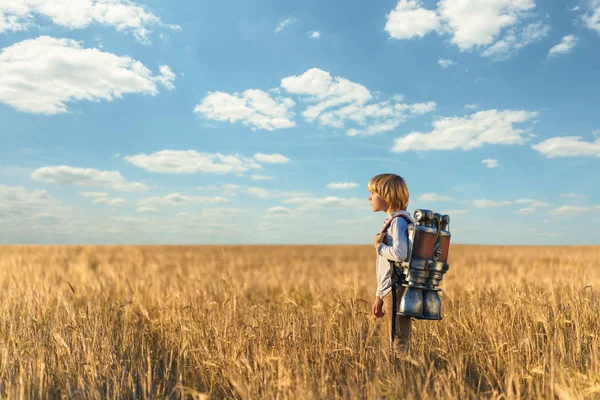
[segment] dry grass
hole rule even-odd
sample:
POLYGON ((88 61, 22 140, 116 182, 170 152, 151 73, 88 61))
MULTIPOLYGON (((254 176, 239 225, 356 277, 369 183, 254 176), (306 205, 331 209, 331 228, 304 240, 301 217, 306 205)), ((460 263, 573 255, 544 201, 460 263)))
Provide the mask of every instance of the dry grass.
POLYGON ((443 321, 415 321, 412 356, 394 367, 387 360, 377 321, 369 314, 375 289, 374 250, 369 246, 124 247, 59 247, 17 246, 0 248, 0 313, 0 396, 7 398, 279 398, 505 398, 600 398, 600 295, 600 247, 517 247, 452 245, 449 272, 443 281, 443 321))

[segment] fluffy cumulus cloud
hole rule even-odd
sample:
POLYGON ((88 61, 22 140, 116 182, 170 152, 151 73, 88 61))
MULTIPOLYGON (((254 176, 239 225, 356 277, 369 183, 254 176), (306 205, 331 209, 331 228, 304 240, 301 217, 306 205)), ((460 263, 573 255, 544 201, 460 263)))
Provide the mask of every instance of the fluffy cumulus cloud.
POLYGON ((327 188, 335 190, 339 190, 350 189, 355 188, 359 186, 359 184, 355 182, 332 182, 328 184, 327 183, 327 188))
POLYGON ((539 208, 540 207, 546 207, 550 206, 550 204, 546 202, 538 200, 526 198, 522 198, 524 199, 518 199, 514 202, 517 204, 525 204, 529 205, 529 207, 539 208))
POLYGON ((47 191, 43 190, 29 190, 23 187, 13 186, 9 186, 0 184, 0 217, 7 219, 5 220, 22 219, 34 220, 43 219, 47 219, 51 217, 58 218, 64 213, 69 211, 69 208, 62 205, 59 200, 49 195, 47 191))
POLYGON ((293 120, 294 114, 291 110, 295 104, 294 101, 289 98, 278 97, 274 98, 268 93, 257 89, 250 89, 240 93, 236 93, 230 94, 222 92, 209 92, 205 98, 196 106, 194 111, 206 119, 220 121, 228 121, 232 123, 240 122, 254 129, 262 129, 272 131, 276 129, 290 128, 296 125, 293 120))
POLYGON ((172 193, 164 196, 155 196, 138 200, 138 206, 141 208, 146 208, 157 209, 161 206, 182 206, 204 204, 224 203, 229 202, 227 198, 216 196, 193 196, 183 195, 179 193, 172 193))
POLYGON ((311 32, 310 33, 310 37, 314 39, 316 39, 320 38, 321 34, 321 32, 319 31, 313 31, 311 32))
POLYGON ((536 209, 532 207, 525 207, 518 209, 516 213, 519 215, 529 215, 535 213, 536 209))
POLYGON ((94 23, 115 27, 118 31, 129 31, 134 33, 135 37, 142 41, 147 42, 151 27, 165 27, 175 30, 181 29, 176 25, 164 25, 158 17, 143 7, 129 0, 3 0, 0 4, 0 33, 7 31, 20 31, 25 30, 36 24, 36 17, 47 19, 58 25, 71 29, 80 29, 94 23))
POLYGON ((203 218, 216 219, 223 219, 235 217, 244 214, 249 211, 243 209, 237 208, 209 208, 203 210, 201 214, 203 218))
POLYGON ((519 215, 530 215, 536 212, 538 208, 548 207, 551 205, 546 202, 538 200, 526 198, 518 199, 514 202, 516 204, 525 205, 525 207, 519 208, 516 213, 519 215))
POLYGON ((436 33, 450 36, 450 42, 456 45, 461 50, 469 50, 476 49, 482 51, 483 55, 498 58, 506 58, 523 47, 546 36, 549 30, 548 26, 538 21, 528 22, 534 15, 535 4, 534 0, 476 0, 472 1, 458 0, 439 0, 436 9, 427 9, 417 0, 399 0, 394 10, 388 14, 385 29, 391 38, 398 39, 420 38, 430 33, 436 33))
POLYGON ((285 197, 290 198, 305 197, 309 194, 302 192, 272 190, 259 187, 246 187, 246 193, 252 196, 264 199, 270 198, 285 197))
POLYGON ((469 213, 469 210, 465 209, 449 209, 443 211, 442 214, 450 215, 450 217, 455 216, 465 215, 469 213))
POLYGON ((154 213, 159 211, 158 208, 152 207, 138 207, 137 210, 138 213, 154 213))
POLYGON ((240 190, 242 189, 241 185, 235 184, 230 184, 226 183, 224 184, 216 185, 198 186, 196 189, 205 192, 217 192, 224 196, 234 197, 238 195, 240 190))
POLYGON ((79 42, 69 39, 62 39, 42 36, 37 38, 26 40, 5 48, 0 53, 0 101, 21 111, 49 115, 68 112, 67 103, 84 100, 91 101, 105 100, 109 101, 127 94, 136 93, 157 95, 159 83, 169 89, 174 88, 173 81, 175 77, 168 66, 161 66, 161 74, 155 75, 140 62, 128 57, 123 57, 94 48, 83 48, 79 42))
POLYGON ((110 198, 109 194, 105 192, 84 192, 80 193, 83 197, 91 198, 93 204, 117 205, 125 204, 125 199, 119 198, 110 198))
POLYGON ((336 209, 340 210, 345 209, 351 209, 356 210, 361 208, 365 208, 369 205, 367 199, 351 198, 343 198, 335 196, 329 196, 322 198, 317 198, 306 196, 299 196, 283 200, 282 202, 288 204, 298 204, 298 211, 302 211, 320 209, 336 209))
POLYGON ((111 188, 115 190, 128 192, 135 191, 143 191, 148 188, 145 184, 137 182, 129 182, 117 171, 104 171, 88 168, 80 168, 62 165, 64 166, 51 166, 39 168, 32 172, 30 176, 34 180, 49 183, 66 185, 85 186, 91 186, 111 188))
POLYGON ((440 59, 439 58, 438 63, 443 69, 446 69, 452 66, 454 66, 458 64, 454 61, 449 59, 440 59))
POLYGON ((556 137, 545 140, 537 144, 531 147, 548 158, 563 157, 584 156, 591 156, 600 157, 600 139, 598 139, 593 142, 588 142, 577 136, 567 136, 565 137, 556 137))
POLYGON ((458 149, 467 150, 479 147, 485 144, 502 144, 506 145, 523 144, 530 138, 525 136, 530 133, 527 129, 517 128, 513 125, 527 122, 536 116, 537 112, 530 112, 522 110, 510 110, 500 111, 494 110, 481 111, 465 117, 450 117, 439 119, 433 122, 434 129, 429 133, 414 132, 402 137, 396 138, 392 150, 394 152, 405 152, 411 150, 445 150, 458 149))
POLYGON ((427 202, 444 202, 453 201, 454 199, 453 197, 441 195, 434 193, 424 193, 418 197, 419 202, 420 201, 427 202))
POLYGON ((567 54, 571 52, 575 46, 577 42, 577 37, 573 35, 567 35, 562 38, 560 42, 549 50, 548 56, 551 57, 564 54, 567 54))
POLYGON ((473 202, 473 206, 477 208, 489 208, 506 206, 511 204, 511 202, 506 200, 500 201, 491 200, 487 199, 478 199, 474 201, 473 202))
POLYGON ((251 180, 260 181, 268 180, 272 180, 275 178, 272 176, 257 174, 252 174, 251 176, 251 180))
POLYGON ((550 30, 549 26, 540 22, 536 22, 522 27, 509 29, 502 39, 497 41, 486 49, 480 53, 484 56, 490 57, 496 60, 505 60, 509 58, 524 47, 532 43, 540 40, 547 36, 550 30))
POLYGON ((288 216, 292 214, 292 210, 288 208, 281 206, 276 206, 268 209, 265 214, 263 218, 267 219, 280 218, 288 216))
POLYGON ((590 0, 586 2, 587 10, 583 16, 583 20, 586 27, 597 32, 600 35, 600 0, 590 0))
POLYGON ((316 122, 324 126, 339 128, 343 128, 350 123, 358 127, 346 130, 348 136, 367 135, 372 135, 389 131, 395 128, 406 120, 409 115, 422 115, 435 110, 436 102, 408 104, 399 101, 399 96, 387 101, 379 102, 371 102, 374 97, 367 88, 360 84, 341 77, 332 77, 330 73, 314 67, 300 75, 287 77, 281 80, 281 87, 289 93, 301 96, 309 105, 302 114, 308 122, 316 122))
POLYGON ((144 153, 123 157, 126 161, 139 167, 152 172, 181 174, 184 173, 193 173, 200 172, 221 174, 245 172, 252 169, 261 169, 262 167, 253 159, 236 154, 226 155, 219 153, 203 153, 192 150, 164 150, 149 154, 144 153))
POLYGON ((257 161, 265 163, 278 164, 287 163, 291 160, 290 159, 280 154, 275 153, 273 154, 256 153, 253 158, 257 161))
POLYGON ((422 37, 431 32, 439 30, 441 26, 438 14, 434 11, 425 9, 421 7, 421 3, 417 0, 400 0, 394 9, 387 16, 387 21, 385 27, 386 32, 394 39, 410 39, 416 37, 422 37))
POLYGON ((483 161, 482 159, 482 164, 483 164, 488 168, 494 168, 498 167, 498 160, 494 159, 484 159, 483 161))
POLYGON ((574 217, 591 210, 589 207, 566 205, 564 206, 556 207, 550 211, 550 214, 556 216, 572 216, 574 217))
POLYGON ((582 194, 574 193, 567 193, 565 194, 561 194, 560 197, 574 199, 581 199, 586 198, 586 195, 582 194))

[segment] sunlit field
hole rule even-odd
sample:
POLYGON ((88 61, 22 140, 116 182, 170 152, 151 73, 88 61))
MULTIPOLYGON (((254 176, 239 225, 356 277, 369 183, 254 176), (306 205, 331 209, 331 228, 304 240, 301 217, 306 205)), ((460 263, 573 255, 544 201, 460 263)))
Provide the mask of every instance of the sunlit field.
POLYGON ((450 268, 442 283, 443 321, 414 321, 412 354, 393 364, 388 357, 383 322, 370 314, 375 290, 375 251, 372 246, 200 246, 136 247, 0 246, 0 312, 0 398, 178 398, 302 399, 369 398, 497 398, 600 398, 600 247, 520 247, 451 245, 450 268))

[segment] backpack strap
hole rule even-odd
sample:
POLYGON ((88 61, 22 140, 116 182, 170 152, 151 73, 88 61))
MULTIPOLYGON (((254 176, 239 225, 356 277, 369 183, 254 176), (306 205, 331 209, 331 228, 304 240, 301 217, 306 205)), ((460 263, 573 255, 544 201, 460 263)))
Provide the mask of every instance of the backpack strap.
POLYGON ((394 216, 388 221, 385 224, 381 230, 380 233, 384 233, 386 231, 393 220, 399 217, 403 218, 407 223, 408 224, 410 224, 414 222, 406 215, 402 213, 401 213, 394 216))

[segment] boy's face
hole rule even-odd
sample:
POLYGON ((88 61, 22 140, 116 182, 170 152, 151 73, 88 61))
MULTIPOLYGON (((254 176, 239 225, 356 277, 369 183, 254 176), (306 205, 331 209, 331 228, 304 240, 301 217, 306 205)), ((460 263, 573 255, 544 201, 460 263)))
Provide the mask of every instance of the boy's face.
POLYGON ((368 199, 374 212, 383 211, 387 211, 389 207, 389 206, 386 200, 377 194, 370 191, 370 195, 368 199))

